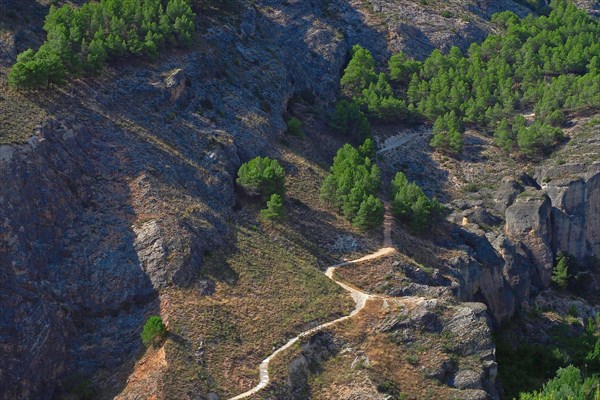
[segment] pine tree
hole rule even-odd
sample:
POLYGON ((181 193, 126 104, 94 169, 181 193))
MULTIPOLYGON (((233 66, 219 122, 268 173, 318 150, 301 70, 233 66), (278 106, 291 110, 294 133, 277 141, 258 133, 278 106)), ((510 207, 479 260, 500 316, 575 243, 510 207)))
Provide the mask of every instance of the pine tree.
POLYGON ((357 224, 362 225, 371 224, 370 216, 374 207, 373 200, 366 201, 370 196, 374 197, 381 183, 380 171, 370 158, 375 152, 372 140, 368 139, 357 149, 348 144, 339 149, 333 161, 329 174, 325 179, 321 187, 320 196, 322 200, 335 209, 342 212, 346 219, 354 222, 361 212, 361 207, 364 208, 357 224))
POLYGON ((373 195, 369 195, 363 201, 356 216, 353 221, 353 224, 361 230, 365 230, 377 227, 383 223, 384 215, 384 207, 382 202, 373 195))
POLYGON ((343 93, 351 98, 360 95, 363 89, 367 88, 370 83, 374 82, 377 78, 375 71, 375 61, 371 53, 366 49, 359 45, 355 45, 352 49, 352 58, 345 70, 340 82, 341 84, 343 93))
POLYGON ((236 181, 239 185, 243 187, 249 195, 254 196, 261 195, 265 197, 269 197, 274 193, 283 195, 285 188, 285 171, 277 160, 266 157, 259 156, 242 165, 238 171, 238 177, 236 181))
POLYGON ((337 103, 331 122, 330 126, 339 132, 362 140, 369 136, 371 132, 371 128, 367 118, 356 103, 346 100, 342 100, 337 103))
POLYGON ((270 198, 265 205, 268 207, 260 211, 261 217, 267 220, 276 221, 282 221, 285 217, 285 210, 282 197, 277 194, 272 194, 270 198))
POLYGON ((419 233, 422 232, 429 226, 431 213, 431 206, 429 200, 426 196, 419 196, 419 198, 412 204, 411 209, 412 213, 411 220, 411 229, 414 231, 419 233))
POLYGON ((567 257, 563 255, 559 255, 559 259, 558 262, 554 268, 552 274, 551 279, 557 286, 563 290, 567 288, 569 281, 569 268, 568 261, 567 257))
POLYGON ((166 336, 167 332, 166 327, 163 322, 160 316, 151 316, 146 322, 141 333, 141 338, 144 345, 148 346, 152 344, 157 344, 157 342, 166 336))

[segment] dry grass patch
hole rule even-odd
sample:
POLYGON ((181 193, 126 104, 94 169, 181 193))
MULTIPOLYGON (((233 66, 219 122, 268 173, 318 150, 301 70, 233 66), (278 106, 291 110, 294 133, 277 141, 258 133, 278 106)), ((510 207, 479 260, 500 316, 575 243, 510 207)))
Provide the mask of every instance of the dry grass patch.
POLYGON ((9 90, 2 90, 2 94, 0 94, 0 144, 5 144, 24 143, 34 133, 36 128, 46 119, 47 113, 33 102, 27 99, 27 93, 19 93, 9 90))
POLYGON ((336 318, 349 312, 353 304, 349 296, 315 267, 316 260, 306 252, 302 258, 299 251, 290 251, 266 234, 250 226, 243 225, 238 227, 234 235, 234 248, 211 255, 203 268, 204 273, 217 281, 215 295, 208 297, 201 297, 196 289, 169 289, 161 295, 166 305, 164 311, 169 328, 180 340, 172 340, 167 348, 167 356, 173 356, 169 385, 176 387, 180 385, 187 386, 185 380, 201 380, 200 386, 207 391, 214 391, 223 396, 231 395, 245 391, 258 382, 258 366, 263 358, 290 338, 310 327, 336 318), (198 353, 197 361, 189 357, 194 353, 198 353))

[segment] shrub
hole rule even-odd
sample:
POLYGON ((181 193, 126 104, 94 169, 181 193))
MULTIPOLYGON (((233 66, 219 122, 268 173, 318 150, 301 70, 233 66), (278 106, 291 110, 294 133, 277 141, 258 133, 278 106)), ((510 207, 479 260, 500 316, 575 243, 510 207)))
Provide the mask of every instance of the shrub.
POLYGON ((584 379, 579 369, 571 365, 565 368, 560 368, 556 373, 556 377, 544 384, 543 389, 538 392, 520 394, 519 400, 595 400, 600 398, 600 379, 596 376, 588 377, 584 379))
POLYGON ((356 103, 346 100, 342 100, 335 106, 335 111, 330 124, 331 127, 341 133, 362 140, 369 136, 371 132, 371 127, 365 115, 356 103))
POLYGON ((273 193, 267 203, 267 208, 260 211, 261 217, 267 220, 280 221, 285 218, 285 210, 282 197, 280 195, 273 193))
POLYGON ((141 338, 144 345, 148 346, 152 344, 155 344, 166 336, 167 332, 166 328, 160 316, 151 316, 145 323, 141 334, 141 338))
POLYGON ((242 165, 238 172, 238 177, 236 181, 249 195, 254 196, 262 195, 267 198, 276 193, 280 195, 284 195, 285 185, 285 172, 283 168, 277 160, 266 157, 259 156, 242 165))
POLYGON ((293 117, 287 121, 287 128, 289 133, 295 136, 299 137, 303 137, 304 133, 301 126, 301 122, 298 118, 294 117, 293 117))
POLYGON ((381 183, 380 170, 369 157, 374 151, 374 146, 368 138, 359 150, 348 144, 339 149, 335 157, 329 174, 324 181, 321 188, 321 200, 334 208, 361 229, 367 229, 379 225, 383 220, 383 204, 374 196, 381 183))
POLYGON ((569 270, 568 258, 564 254, 559 254, 558 261, 553 270, 551 278, 552 282, 558 286, 559 288, 564 290, 568 287, 570 275, 569 270))
POLYGON ((359 95, 363 89, 367 87, 370 83, 375 81, 377 77, 375 73, 375 61, 370 51, 357 44, 352 47, 352 58, 344 71, 344 73, 340 81, 343 93, 349 97, 353 97, 359 95))
POLYGON ((410 222, 411 229, 415 232, 423 232, 429 227, 433 219, 438 217, 443 211, 441 204, 435 199, 429 199, 418 185, 408 180, 404 173, 398 172, 392 182, 392 193, 393 197, 392 204, 392 211, 396 217, 406 222, 410 222))

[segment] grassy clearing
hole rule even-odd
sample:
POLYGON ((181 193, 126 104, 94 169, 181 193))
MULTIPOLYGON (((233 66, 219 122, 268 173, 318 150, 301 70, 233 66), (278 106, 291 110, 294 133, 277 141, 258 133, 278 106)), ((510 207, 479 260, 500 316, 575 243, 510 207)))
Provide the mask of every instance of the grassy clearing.
POLYGON ((369 293, 386 294, 394 287, 402 286, 409 283, 403 273, 394 269, 392 264, 396 261, 405 264, 410 264, 422 268, 427 274, 430 268, 422 267, 410 258, 402 254, 398 253, 377 259, 346 267, 339 268, 335 271, 337 279, 347 282, 369 293))
POLYGON ((3 90, 0 96, 0 144, 5 144, 24 143, 35 131, 36 127, 40 125, 47 117, 47 113, 33 102, 25 98, 26 94, 22 94, 11 91, 3 90))
POLYGON ((266 234, 251 225, 241 224, 234 234, 234 250, 215 253, 209 259, 203 269, 206 275, 217 280, 215 296, 202 297, 194 290, 172 289, 163 294, 163 300, 169 304, 165 310, 170 330, 182 338, 181 343, 173 341, 170 355, 174 356, 172 372, 182 370, 185 374, 171 373, 172 386, 176 387, 186 379, 196 379, 194 369, 203 383, 204 388, 222 395, 231 395, 247 390, 258 382, 258 366, 263 358, 289 338, 313 325, 331 320, 352 310, 352 301, 343 290, 329 280, 314 266, 316 260, 307 254, 303 257, 296 255, 266 234), (203 343, 203 355, 199 364, 201 371, 190 364, 189 355, 198 347, 203 343))
MULTIPOLYGON (((172 334, 165 346, 169 367, 164 379, 165 387, 175 391, 174 396, 184 396, 190 392, 206 393, 213 392, 225 397, 246 391, 258 382, 258 367, 261 361, 290 338, 311 327, 347 314, 353 309, 354 303, 345 291, 327 278, 319 268, 337 261, 337 257, 353 255, 346 254, 330 255, 330 246, 339 235, 354 235, 360 244, 357 253, 366 253, 379 246, 379 233, 361 234, 342 218, 322 207, 318 197, 320 184, 327 171, 320 164, 309 160, 319 156, 312 143, 300 141, 285 150, 278 156, 287 171, 285 204, 287 218, 283 224, 261 222, 258 218, 259 210, 265 206, 261 202, 244 199, 236 221, 231 226, 232 236, 225 246, 207 256, 201 271, 202 276, 216 281, 215 295, 202 297, 196 289, 170 289, 161 294, 164 306, 163 313, 172 334)), ((287 370, 288 357, 281 357, 282 369, 287 370)))

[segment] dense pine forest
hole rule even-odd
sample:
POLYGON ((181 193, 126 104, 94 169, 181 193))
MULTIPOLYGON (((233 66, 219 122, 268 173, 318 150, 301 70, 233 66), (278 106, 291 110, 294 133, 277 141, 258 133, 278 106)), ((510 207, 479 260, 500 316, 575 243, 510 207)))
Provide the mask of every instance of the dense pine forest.
MULTIPOLYGON (((409 121, 424 120, 434 123, 434 136, 430 145, 443 151, 458 154, 462 152, 462 133, 466 126, 480 126, 493 132, 496 144, 507 151, 518 150, 526 156, 547 152, 564 137, 561 128, 565 120, 565 114, 583 112, 600 106, 600 24, 567 0, 554 0, 549 16, 519 18, 512 12, 497 13, 492 20, 500 33, 488 36, 482 44, 472 44, 465 55, 455 46, 446 55, 436 49, 424 62, 412 60, 402 53, 394 55, 389 60, 387 73, 376 73, 375 61, 369 51, 359 46, 355 46, 352 58, 341 81, 344 95, 372 120, 395 121, 409 121), (524 116, 530 114, 535 117, 535 122, 528 124, 524 116)), ((349 132, 367 132, 358 119, 350 110, 344 99, 336 109, 335 126, 345 126, 349 132)))
POLYGON ((63 83, 67 77, 96 74, 101 71, 107 61, 133 56, 153 59, 167 46, 190 44, 194 30, 194 14, 187 0, 103 0, 99 2, 91 2, 77 8, 67 5, 57 8, 52 6, 43 27, 47 34, 46 42, 36 51, 30 49, 20 54, 9 75, 9 83, 14 87, 21 89, 32 89, 63 83))

